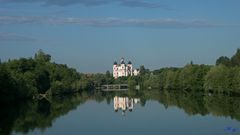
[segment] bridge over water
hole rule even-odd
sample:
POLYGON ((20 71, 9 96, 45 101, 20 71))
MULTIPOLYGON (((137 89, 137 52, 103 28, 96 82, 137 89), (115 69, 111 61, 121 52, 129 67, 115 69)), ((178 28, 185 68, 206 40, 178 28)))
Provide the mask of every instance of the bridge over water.
POLYGON ((128 84, 113 84, 111 85, 102 85, 101 88, 102 91, 127 91, 128 89, 128 84))

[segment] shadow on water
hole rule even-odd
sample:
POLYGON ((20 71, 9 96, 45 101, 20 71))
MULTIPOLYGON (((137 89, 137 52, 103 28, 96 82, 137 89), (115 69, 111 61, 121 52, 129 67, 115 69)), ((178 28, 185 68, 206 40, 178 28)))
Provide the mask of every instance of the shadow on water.
MULTIPOLYGON (((54 121, 61 116, 68 114, 70 111, 74 110, 79 106, 84 103, 90 100, 94 100, 98 102, 102 102, 106 101, 108 105, 109 104, 114 101, 117 96, 119 101, 124 99, 120 97, 126 97, 130 100, 139 99, 141 106, 145 106, 146 102, 150 100, 158 101, 160 104, 164 105, 167 110, 168 107, 175 106, 182 110, 189 115, 200 115, 204 116, 210 114, 214 116, 221 117, 229 117, 238 121, 240 121, 240 97, 229 96, 222 94, 207 94, 200 92, 195 92, 171 91, 147 90, 143 91, 135 90, 127 90, 129 91, 117 92, 106 92, 96 91, 92 93, 83 92, 78 94, 70 95, 63 97, 53 97, 48 100, 45 99, 41 100, 34 100, 17 102, 7 103, 1 103, 0 120, 0 134, 8 135, 14 132, 23 133, 27 133, 35 129, 39 129, 43 131, 48 128, 51 127, 54 121)), ((122 108, 122 106, 117 106, 118 108, 122 108)))

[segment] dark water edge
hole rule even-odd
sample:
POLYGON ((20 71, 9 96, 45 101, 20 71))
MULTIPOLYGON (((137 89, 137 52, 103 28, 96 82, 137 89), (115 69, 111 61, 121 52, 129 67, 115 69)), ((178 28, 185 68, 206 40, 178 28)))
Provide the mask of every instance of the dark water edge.
POLYGON ((231 95, 221 94, 207 94, 202 92, 172 91, 168 91, 150 90, 148 91, 137 91, 115 92, 104 92, 98 91, 77 93, 70 95, 60 97, 58 96, 40 100, 23 100, 15 102, 1 103, 2 108, 0 112, 0 134, 9 135, 14 132, 15 133, 20 133, 27 134, 37 129, 43 131, 50 128, 54 125, 54 122, 62 116, 70 115, 68 114, 76 109, 80 106, 90 101, 94 101, 98 103, 104 103, 106 100, 106 104, 110 105, 112 103, 115 96, 121 97, 138 98, 140 99, 140 106, 144 108, 146 105, 146 103, 152 101, 160 103, 166 109, 173 107, 175 107, 179 110, 183 110, 186 115, 191 116, 197 116, 195 115, 206 116, 211 115, 217 118, 229 118, 236 121, 240 122, 240 97, 231 95))

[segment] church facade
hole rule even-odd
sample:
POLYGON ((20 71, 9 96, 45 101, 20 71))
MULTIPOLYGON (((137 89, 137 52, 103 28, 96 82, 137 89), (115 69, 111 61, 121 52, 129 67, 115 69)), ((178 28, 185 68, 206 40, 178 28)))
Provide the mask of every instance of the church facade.
POLYGON ((116 62, 114 62, 113 67, 113 77, 116 79, 120 77, 135 76, 137 76, 139 74, 139 70, 135 69, 133 69, 133 66, 130 60, 127 64, 126 64, 124 60, 124 58, 121 58, 120 64, 119 64, 116 62))

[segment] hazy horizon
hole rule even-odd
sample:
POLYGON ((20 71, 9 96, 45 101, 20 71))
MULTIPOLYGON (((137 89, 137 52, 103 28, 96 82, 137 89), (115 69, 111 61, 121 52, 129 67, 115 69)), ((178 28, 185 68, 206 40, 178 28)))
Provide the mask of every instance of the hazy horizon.
POLYGON ((84 0, 38 0, 34 1, 24 0, 0 0, 0 57, 2 61, 24 57, 33 57, 36 52, 40 49, 52 56, 53 60, 57 63, 66 64, 73 68, 76 68, 79 72, 88 73, 106 72, 108 70, 112 71, 112 65, 114 61, 119 62, 120 58, 124 57, 126 61, 131 60, 135 68, 139 68, 140 64, 151 70, 158 69, 164 67, 181 67, 192 61, 197 64, 208 64, 213 65, 219 56, 232 56, 240 46, 240 15, 240 1, 236 0, 229 1, 221 0, 214 0, 210 1, 206 0, 198 1, 194 0, 190 1, 185 0, 181 1, 174 0, 170 1, 164 0, 84 0))

